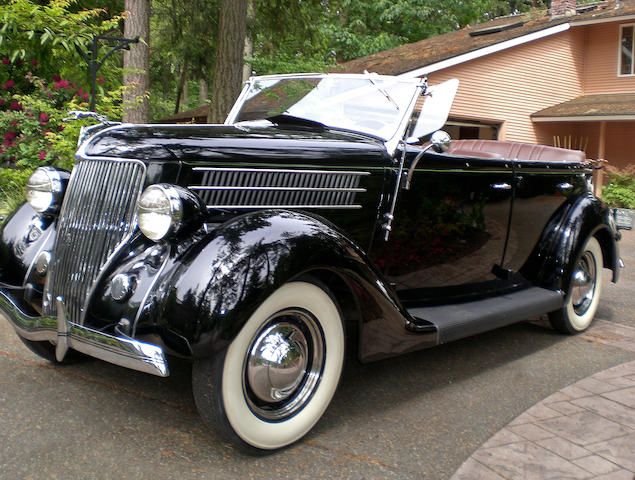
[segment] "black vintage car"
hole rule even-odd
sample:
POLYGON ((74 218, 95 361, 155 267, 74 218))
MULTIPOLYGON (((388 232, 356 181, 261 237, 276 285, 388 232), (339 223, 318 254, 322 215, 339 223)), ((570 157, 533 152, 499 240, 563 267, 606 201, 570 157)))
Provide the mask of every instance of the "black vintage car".
POLYGON ((547 313, 556 330, 573 335, 589 327, 599 302, 603 268, 611 269, 616 282, 620 268, 616 227, 609 209, 591 193, 590 172, 583 153, 542 146, 479 140, 453 141, 437 130, 446 120, 458 81, 428 87, 423 80, 379 76, 310 74, 259 77, 250 79, 224 125, 104 125, 81 143, 73 173, 49 167, 38 168, 28 182, 27 201, 6 221, 0 233, 0 307, 28 348, 56 364, 86 355, 159 376, 168 376, 168 355, 192 360, 195 402, 205 423, 248 449, 275 450, 303 437, 321 417, 337 389, 347 344, 363 363, 436 345, 547 313))

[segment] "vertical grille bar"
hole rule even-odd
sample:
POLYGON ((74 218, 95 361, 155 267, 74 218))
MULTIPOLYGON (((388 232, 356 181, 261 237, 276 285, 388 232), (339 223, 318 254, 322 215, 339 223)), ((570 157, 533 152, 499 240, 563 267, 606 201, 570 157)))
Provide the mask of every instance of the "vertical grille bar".
MULTIPOLYGON (((86 303, 101 272, 117 249, 128 240, 136 226, 135 207, 145 176, 145 165, 141 162, 124 160, 104 159, 94 160, 80 160, 76 166, 70 179, 57 226, 57 237, 53 252, 51 271, 45 290, 45 298, 52 299, 63 295, 71 322, 83 324, 86 303)), ((48 301, 44 306, 44 315, 55 315, 55 302, 48 301)))

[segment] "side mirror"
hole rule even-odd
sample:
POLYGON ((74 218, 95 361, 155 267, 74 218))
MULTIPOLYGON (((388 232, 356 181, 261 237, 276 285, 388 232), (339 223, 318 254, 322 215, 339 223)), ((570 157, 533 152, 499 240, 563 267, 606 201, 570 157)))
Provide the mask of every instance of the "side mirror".
POLYGON ((451 145, 451 139, 450 135, 446 132, 442 130, 436 130, 432 135, 430 139, 430 144, 432 148, 438 153, 442 153, 448 151, 451 145))
MULTIPOLYGON (((450 147, 451 143, 451 137, 447 132, 440 130, 436 130, 431 136, 429 145, 422 149, 420 153, 415 158, 409 168, 404 189, 409 190, 415 169, 424 153, 431 149, 435 150, 438 153, 446 152, 450 147)), ((405 143, 410 143, 410 137, 405 143)))

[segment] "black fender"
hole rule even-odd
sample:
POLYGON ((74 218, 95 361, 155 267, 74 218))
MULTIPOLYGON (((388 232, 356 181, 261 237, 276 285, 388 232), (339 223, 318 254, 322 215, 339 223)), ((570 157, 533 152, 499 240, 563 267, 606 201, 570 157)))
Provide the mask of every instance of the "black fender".
MULTIPOLYGON (((212 355, 226 348, 259 305, 274 291, 286 282, 317 272, 328 272, 342 278, 349 287, 361 310, 359 321, 362 334, 374 330, 374 324, 388 325, 402 334, 406 333, 404 327, 407 314, 364 252, 335 227, 320 217, 287 210, 267 210, 247 214, 234 218, 216 228, 189 248, 170 268, 166 268, 155 288, 158 296, 162 297, 161 306, 140 319, 137 332, 154 323, 160 333, 169 331, 169 336, 179 338, 182 345, 187 345, 188 355, 197 358, 212 355)), ((360 357, 367 358, 381 356, 381 352, 372 351, 368 354, 360 353, 360 357)))
POLYGON ((569 291, 571 277, 575 262, 588 238, 595 235, 603 250, 604 267, 613 271, 613 282, 617 282, 619 275, 619 250, 617 242, 619 236, 615 227, 610 210, 606 204, 590 193, 565 203, 552 217, 544 230, 536 247, 521 270, 522 274, 544 288, 561 291, 565 293, 569 291))
POLYGON ((42 279, 34 279, 33 267, 38 254, 45 247, 49 248, 54 243, 56 222, 54 217, 40 214, 34 210, 28 203, 22 203, 6 220, 0 229, 0 281, 14 285, 23 285, 27 283, 42 279))

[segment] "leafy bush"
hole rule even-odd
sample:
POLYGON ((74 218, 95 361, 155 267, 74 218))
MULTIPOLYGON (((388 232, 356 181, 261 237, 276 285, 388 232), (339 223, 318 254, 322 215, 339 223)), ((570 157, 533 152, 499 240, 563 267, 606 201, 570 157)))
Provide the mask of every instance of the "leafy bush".
POLYGON ((635 209, 635 166, 631 165, 621 170, 613 167, 606 167, 607 183, 603 188, 602 199, 608 203, 612 207, 635 209))

